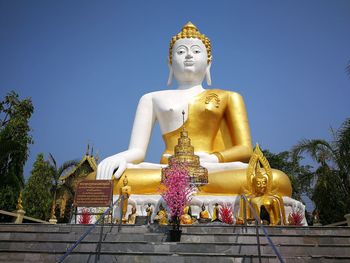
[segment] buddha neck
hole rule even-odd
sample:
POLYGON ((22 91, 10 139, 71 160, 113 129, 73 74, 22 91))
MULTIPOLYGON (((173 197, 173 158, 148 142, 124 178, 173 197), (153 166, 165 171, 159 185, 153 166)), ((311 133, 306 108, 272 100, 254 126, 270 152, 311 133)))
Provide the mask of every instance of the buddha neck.
POLYGON ((180 83, 177 88, 179 90, 187 90, 195 92, 201 91, 205 90, 204 89, 201 84, 187 83, 180 83))

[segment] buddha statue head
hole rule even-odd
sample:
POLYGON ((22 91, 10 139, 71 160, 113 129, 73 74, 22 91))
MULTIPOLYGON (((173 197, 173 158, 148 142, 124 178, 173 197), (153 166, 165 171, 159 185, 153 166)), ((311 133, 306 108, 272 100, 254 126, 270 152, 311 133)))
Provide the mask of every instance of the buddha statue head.
POLYGON ((210 69, 212 57, 211 52, 211 47, 210 40, 205 35, 200 33, 196 26, 189 22, 188 22, 177 35, 173 36, 170 42, 169 55, 168 61, 170 70, 168 82, 171 86, 173 75, 180 85, 187 83, 198 85, 202 83, 205 77, 208 85, 211 85, 210 69))
POLYGON ((267 192, 268 182, 268 178, 265 176, 263 174, 259 164, 257 164, 256 167, 255 175, 253 178, 253 187, 254 191, 258 196, 263 195, 267 192))

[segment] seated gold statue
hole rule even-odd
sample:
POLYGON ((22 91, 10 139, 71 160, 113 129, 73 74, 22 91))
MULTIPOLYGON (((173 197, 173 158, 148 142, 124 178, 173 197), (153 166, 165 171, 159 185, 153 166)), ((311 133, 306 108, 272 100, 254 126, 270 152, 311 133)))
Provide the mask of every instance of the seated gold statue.
POLYGON ((183 213, 180 217, 180 224, 186 225, 191 224, 193 223, 190 210, 190 206, 185 206, 183 213))
MULTIPOLYGON (((173 75, 178 83, 178 89, 152 92, 145 95, 141 98, 137 110, 130 142, 128 150, 109 157, 104 160, 99 164, 97 172, 97 179, 111 179, 113 173, 116 181, 114 185, 114 195, 123 186, 123 177, 127 176, 134 194, 158 194, 161 178, 161 165, 143 163, 154 123, 158 120, 165 144, 165 150, 161 160, 161 164, 167 164, 169 156, 173 153, 183 125, 181 112, 185 110, 186 114, 185 126, 202 166, 207 167, 209 184, 201 187, 198 195, 240 195, 246 186, 246 167, 252 153, 252 145, 250 131, 245 106, 241 95, 235 92, 218 89, 205 89, 201 86, 204 79, 211 85, 210 69, 212 57, 210 40, 204 35, 199 32, 195 25, 189 22, 183 27, 182 31, 173 37, 170 42, 169 59, 170 74, 168 83, 171 83, 173 75)), ((277 170, 273 170, 272 186, 280 196, 291 196, 292 191, 290 181, 286 174, 277 170)))
POLYGON ((207 211, 205 206, 203 202, 202 206, 202 210, 199 215, 200 219, 209 219, 209 212, 207 211))
MULTIPOLYGON (((254 155, 251 159, 248 170, 247 174, 247 178, 252 178, 247 180, 252 180, 251 188, 246 190, 247 199, 256 213, 260 220, 260 223, 264 223, 268 222, 268 224, 273 225, 286 225, 286 220, 283 199, 279 195, 274 193, 269 183, 271 177, 273 176, 268 162, 260 150, 258 144, 254 152, 254 155), (264 175, 260 166, 261 161, 264 168, 265 173, 264 175), (263 219, 263 212, 267 213, 263 219), (255 172, 253 172, 253 168, 255 168, 255 172)), ((253 220, 253 213, 247 204, 246 209, 246 214, 248 221, 253 220)), ((243 208, 242 203, 241 204, 241 208, 243 208)), ((241 211, 241 217, 243 216, 241 211)))
POLYGON ((136 222, 136 215, 137 217, 136 211, 136 207, 134 206, 133 205, 132 210, 128 217, 128 222, 126 223, 131 224, 135 224, 136 222))
POLYGON ((162 205, 162 203, 159 208, 159 211, 158 211, 156 216, 154 217, 154 221, 158 222, 159 225, 168 225, 168 215, 166 211, 162 205))

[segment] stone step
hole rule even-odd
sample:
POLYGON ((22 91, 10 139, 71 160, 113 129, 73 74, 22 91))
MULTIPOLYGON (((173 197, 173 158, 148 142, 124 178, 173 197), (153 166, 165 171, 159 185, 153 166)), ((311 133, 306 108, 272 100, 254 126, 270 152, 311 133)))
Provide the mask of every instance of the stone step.
MULTIPOLYGON (((250 255, 229 255, 221 253, 148 253, 141 252, 137 253, 105 253, 100 255, 100 262, 102 263, 106 262, 125 263, 137 262, 148 263, 186 263, 190 262, 213 263, 230 263, 234 262, 245 263, 255 263, 259 262, 258 257, 250 255)), ((50 253, 32 253, 30 254, 21 252, 15 253, 0 252, 0 262, 9 262, 13 263, 18 262, 33 262, 40 263, 55 262, 63 255, 50 253)), ((350 261, 350 257, 342 256, 340 255, 335 257, 326 255, 320 256, 308 255, 310 256, 296 257, 283 257, 286 263, 306 262, 315 263, 323 262, 327 263, 334 262, 344 263, 350 261)), ((95 262, 95 258, 98 255, 94 252, 87 253, 73 253, 64 260, 65 263, 95 262)), ((276 256, 261 254, 261 263, 275 263, 279 262, 276 256)))
MULTIPOLYGON (((0 242, 13 241, 36 241, 40 242, 47 241, 47 242, 54 241, 74 242, 79 239, 81 233, 44 233, 8 232, 6 233, 0 233, 0 242)), ((314 235, 302 236, 277 235, 273 236, 270 236, 275 245, 282 244, 335 244, 350 245, 350 238, 345 236, 318 236, 314 235)), ((236 234, 217 234, 213 235, 207 234, 192 234, 184 233, 181 237, 181 242, 214 243, 251 243, 256 244, 257 240, 255 235, 249 234, 250 235, 236 234)), ((126 241, 130 242, 133 241, 137 242, 141 241, 154 242, 163 242, 167 241, 167 234, 163 233, 146 233, 142 234, 136 233, 119 233, 115 234, 104 232, 101 239, 105 242, 118 241, 126 241)), ((97 241, 101 238, 99 233, 94 233, 87 236, 84 241, 97 241)), ((266 236, 260 236, 260 241, 263 245, 268 243, 266 236)))
MULTIPOLYGON (((147 253, 206 253, 224 253, 228 255, 252 255, 257 256, 257 244, 237 243, 196 243, 182 242, 178 243, 172 242, 164 242, 158 243, 145 241, 143 242, 104 242, 101 246, 101 253, 122 253, 131 252, 136 253, 141 251, 147 253)), ((285 244, 276 245, 282 256, 295 256, 324 255, 335 256, 340 255, 350 257, 350 245, 335 245, 329 244, 321 245, 301 244, 295 245, 285 244)), ((5 243, 0 243, 0 251, 5 252, 16 252, 20 251, 25 252, 43 252, 64 253, 73 243, 61 242, 44 242, 10 241, 5 243)), ((77 246, 74 252, 79 253, 86 253, 97 250, 97 242, 83 242, 77 246)), ((274 255, 272 248, 267 244, 261 244, 261 253, 268 255, 274 255)))
MULTIPOLYGON (((77 225, 63 224, 53 225, 45 224, 47 225, 39 224, 24 224, 20 225, 12 224, 0 224, 0 233, 13 232, 58 233, 84 233, 91 225, 77 225)), ((333 236, 345 236, 350 237, 350 227, 302 227, 280 226, 275 227, 266 227, 267 231, 270 235, 290 235, 288 236, 297 235, 295 236, 304 235, 333 236)), ((255 235, 256 230, 254 226, 242 227, 244 226, 213 226, 193 225, 191 226, 183 226, 182 229, 183 233, 221 234, 251 234, 255 235)), ((149 232, 163 233, 167 232, 171 227, 170 226, 146 225, 141 226, 125 225, 120 226, 118 225, 104 225, 104 232, 119 233, 119 232, 126 233, 151 233, 149 232)), ((99 232, 101 226, 97 226, 92 232, 99 232)), ((262 230, 258 231, 263 234, 262 230)))
MULTIPOLYGON (((309 244, 319 243, 322 244, 334 244, 338 243, 343 244, 350 244, 350 236, 342 235, 318 235, 312 234, 298 235, 286 233, 280 234, 268 233, 275 244, 286 243, 298 244, 299 242, 309 244)), ((62 232, 46 232, 48 231, 36 232, 32 231, 22 232, 2 231, 0 234, 0 241, 13 240, 40 240, 55 241, 55 240, 76 241, 84 233, 83 231, 77 232, 70 232, 66 231, 62 232)), ((256 242, 256 238, 255 234, 229 233, 210 234, 206 233, 190 233, 184 229, 182 236, 182 241, 189 242, 239 242, 254 243, 256 242)), ((167 233, 163 232, 128 233, 121 230, 119 233, 116 228, 111 230, 107 227, 103 229, 103 240, 108 241, 118 240, 133 241, 146 241, 155 242, 166 241, 167 233)), ((94 230, 87 236, 85 240, 98 240, 100 235, 100 228, 94 230)), ((266 239, 263 234, 260 237, 263 243, 266 239)))
MULTIPOLYGON (((322 235, 324 236, 316 235, 274 235, 269 234, 269 236, 275 244, 303 244, 301 243, 310 244, 344 244, 350 245, 350 236, 336 236, 322 235)), ((249 243, 256 243, 257 239, 256 235, 251 234, 247 235, 239 234, 240 235, 234 234, 193 234, 183 233, 181 237, 181 242, 192 242, 207 243, 214 242, 249 243)), ((267 239, 264 234, 259 236, 261 243, 268 243, 267 239)))
MULTIPOLYGON (((155 225, 144 226, 112 225, 105 225, 103 229, 101 253, 102 262, 210 262, 257 262, 257 251, 255 231, 255 227, 229 226, 209 226, 195 225, 182 227, 183 232, 180 243, 167 242, 167 232, 172 227, 162 227, 155 225)), ((7 224, 0 224, 0 262, 54 262, 91 226, 85 225, 50 225, 28 224, 19 225, 7 224)), ((267 231, 283 257, 288 262, 350 262, 350 227, 267 227, 267 231)), ((94 262, 97 243, 100 237, 101 226, 97 226, 74 251, 65 262, 94 262)), ((263 262, 277 262, 275 254, 263 235, 260 231, 261 252, 263 256, 263 262)))
MULTIPOLYGON (((350 227, 305 227, 283 226, 273 226, 275 227, 264 226, 267 231, 269 235, 281 235, 285 234, 292 235, 337 235, 346 236, 350 237, 350 227)), ((194 226, 186 226, 182 227, 183 233, 202 233, 211 234, 228 233, 255 234, 256 230, 255 226, 250 226, 246 227, 242 226, 213 226, 207 227, 192 225, 194 226)), ((259 233, 263 234, 263 232, 260 228, 259 233)))
MULTIPOLYGON (((0 233, 0 242, 13 241, 49 241, 47 242, 54 241, 74 242, 80 238, 81 233, 68 233, 64 234, 56 233, 39 233, 15 232, 13 233, 9 232, 7 233, 0 233)), ((115 234, 107 233, 103 233, 102 238, 103 241, 140 241, 159 242, 166 241, 168 235, 161 233, 145 233, 141 234, 137 233, 121 233, 115 234)), ((99 233, 93 233, 85 237, 84 241, 97 241, 101 238, 99 233)))

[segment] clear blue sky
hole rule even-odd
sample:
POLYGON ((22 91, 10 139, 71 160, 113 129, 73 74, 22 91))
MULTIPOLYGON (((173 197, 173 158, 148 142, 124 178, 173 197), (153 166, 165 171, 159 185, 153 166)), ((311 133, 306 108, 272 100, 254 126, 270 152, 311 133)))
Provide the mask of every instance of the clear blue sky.
MULTIPOLYGON (((289 1, 73 1, 33 1, 0 0, 0 98, 12 89, 19 93, 22 98, 31 96, 35 110, 30 122, 35 143, 30 148, 30 155, 24 172, 27 178, 37 154, 43 152, 46 156, 50 151, 59 162, 82 157, 89 141, 102 158, 127 149, 137 103, 142 94, 156 90, 166 89, 168 47, 170 38, 179 31, 187 21, 191 21, 211 39, 213 52, 212 79, 214 88, 233 90, 242 94, 245 100, 251 127, 253 141, 274 152, 288 150, 302 138, 330 138, 329 127, 338 128, 343 121, 350 116, 350 79, 344 71, 350 57, 350 1, 329 0, 289 1)), ((158 163, 163 147, 159 129, 156 125, 146 160, 158 163)))

